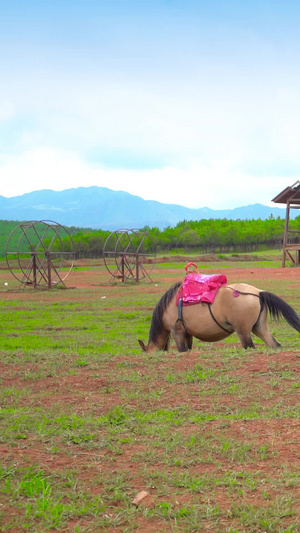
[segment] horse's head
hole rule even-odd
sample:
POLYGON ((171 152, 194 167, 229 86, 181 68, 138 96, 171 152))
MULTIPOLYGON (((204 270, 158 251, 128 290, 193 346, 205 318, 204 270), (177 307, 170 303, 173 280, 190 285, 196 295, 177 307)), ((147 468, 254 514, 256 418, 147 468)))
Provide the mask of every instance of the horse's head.
POLYGON ((155 342, 149 341, 148 345, 144 345, 146 344, 141 340, 139 339, 138 341, 143 351, 147 353, 153 353, 153 352, 161 350, 162 351, 168 351, 169 347, 169 339, 163 344, 161 345, 153 343, 155 342))
POLYGON ((138 339, 138 341, 143 351, 148 352, 148 346, 146 346, 144 342, 142 340, 138 339))

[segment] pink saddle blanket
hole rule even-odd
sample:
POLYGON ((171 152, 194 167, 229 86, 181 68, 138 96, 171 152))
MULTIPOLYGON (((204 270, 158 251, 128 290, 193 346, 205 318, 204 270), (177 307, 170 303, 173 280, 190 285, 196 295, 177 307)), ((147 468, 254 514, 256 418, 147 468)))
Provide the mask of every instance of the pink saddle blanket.
POLYGON ((227 283, 227 279, 225 275, 222 274, 208 275, 201 274, 197 272, 189 272, 186 276, 182 285, 178 292, 176 299, 176 304, 178 305, 179 300, 182 299, 184 305, 192 305, 201 302, 207 302, 212 303, 219 288, 223 285, 227 283))

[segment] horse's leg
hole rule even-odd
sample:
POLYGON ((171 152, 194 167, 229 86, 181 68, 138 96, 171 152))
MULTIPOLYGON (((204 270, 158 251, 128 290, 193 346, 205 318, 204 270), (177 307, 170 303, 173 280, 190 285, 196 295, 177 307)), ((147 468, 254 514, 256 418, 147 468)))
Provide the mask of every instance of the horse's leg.
POLYGON ((227 321, 237 334, 244 349, 251 348, 256 348, 251 337, 253 326, 258 319, 260 312, 260 306, 258 298, 254 295, 246 295, 244 296, 240 295, 238 299, 232 298, 229 302, 229 312, 227 312, 227 321))
POLYGON ((187 342, 188 346, 188 350, 191 350, 192 349, 193 341, 193 336, 188 334, 186 334, 187 342))
POLYGON ((184 324, 182 320, 178 319, 175 323, 174 328, 172 328, 171 333, 173 337, 179 352, 184 352, 189 350, 192 344, 192 338, 191 336, 187 334, 184 324))
POLYGON ((267 314, 266 310, 263 310, 258 320, 254 326, 252 330, 255 335, 265 342, 266 345, 271 348, 278 348, 281 346, 274 337, 271 333, 269 327, 267 320, 267 314))
POLYGON ((251 348, 255 348, 255 346, 251 337, 251 333, 235 330, 237 334, 244 349, 251 348))

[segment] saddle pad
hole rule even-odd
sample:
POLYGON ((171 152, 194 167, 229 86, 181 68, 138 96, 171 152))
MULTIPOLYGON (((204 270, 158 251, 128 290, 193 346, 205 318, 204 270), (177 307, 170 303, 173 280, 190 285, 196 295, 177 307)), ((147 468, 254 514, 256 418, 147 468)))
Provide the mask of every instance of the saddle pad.
POLYGON ((184 305, 192 305, 201 302, 207 302, 212 303, 219 288, 223 285, 227 283, 227 279, 225 275, 222 274, 208 275, 201 274, 197 272, 194 272, 187 274, 183 283, 177 294, 176 301, 177 306, 181 297, 184 305))

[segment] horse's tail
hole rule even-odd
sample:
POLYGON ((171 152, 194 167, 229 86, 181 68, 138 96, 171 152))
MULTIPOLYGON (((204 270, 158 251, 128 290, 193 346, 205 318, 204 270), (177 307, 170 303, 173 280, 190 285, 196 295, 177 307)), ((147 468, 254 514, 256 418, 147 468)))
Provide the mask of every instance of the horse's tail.
POLYGON ((266 291, 262 291, 258 294, 262 305, 266 306, 272 318, 278 320, 282 316, 289 324, 292 327, 300 333, 300 318, 293 308, 278 296, 272 293, 266 291))

